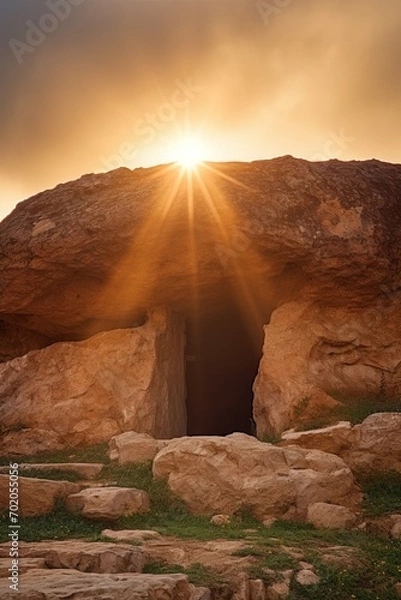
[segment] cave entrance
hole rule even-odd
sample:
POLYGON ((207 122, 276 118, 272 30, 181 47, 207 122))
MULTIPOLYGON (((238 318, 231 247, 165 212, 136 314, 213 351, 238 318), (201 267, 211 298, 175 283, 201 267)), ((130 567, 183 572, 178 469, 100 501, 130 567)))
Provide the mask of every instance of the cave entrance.
POLYGON ((188 435, 225 435, 235 432, 254 433, 252 414, 253 393, 252 388, 262 354, 263 340, 263 323, 258 323, 256 327, 248 322, 243 311, 235 307, 231 307, 214 314, 196 318, 187 319, 186 375, 187 395, 188 435))

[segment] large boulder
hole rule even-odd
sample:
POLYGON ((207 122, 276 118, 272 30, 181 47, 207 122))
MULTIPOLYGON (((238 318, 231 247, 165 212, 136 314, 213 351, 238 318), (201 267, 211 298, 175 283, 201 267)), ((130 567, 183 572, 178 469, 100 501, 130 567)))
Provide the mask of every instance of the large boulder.
POLYGON ((316 450, 305 450, 295 446, 283 448, 261 442, 244 434, 234 434, 226 437, 197 437, 174 440, 155 457, 153 468, 154 475, 159 478, 166 478, 172 491, 181 498, 194 513, 220 513, 231 514, 242 507, 248 507, 261 521, 271 517, 304 520, 309 505, 316 502, 326 502, 356 508, 361 497, 350 470, 339 457, 316 450))
POLYGON ((150 508, 150 500, 148 495, 145 491, 132 488, 113 487, 92 487, 73 494, 69 495, 65 501, 66 509, 72 513, 79 514, 89 519, 115 521, 122 516, 127 516, 139 513, 146 513, 150 508))
MULTIPOLYGON (((50 513, 55 509, 57 501, 64 501, 70 495, 80 491, 80 486, 76 484, 66 481, 56 481, 43 479, 24 477, 18 477, 18 509, 19 515, 25 517, 46 515, 50 513)), ((10 480, 8 475, 0 475, 0 513, 4 513, 8 512, 10 504, 10 491, 9 484, 10 480)), ((17 489, 15 486, 14 491, 17 489)))
POLYGON ((173 437, 185 434, 186 420, 184 366, 185 333, 182 319, 162 309, 153 309, 143 327, 103 332, 84 341, 58 343, 0 365, 0 418, 3 434, 0 444, 0 454, 31 454, 66 447, 95 444, 109 440, 114 434, 133 429, 149 433, 159 437, 173 437))
POLYGON ((380 397, 385 407, 386 400, 398 399, 401 408, 401 312, 401 298, 397 295, 383 294, 380 298, 360 306, 328 306, 318 301, 305 300, 291 302, 283 305, 274 312, 269 324, 265 326, 265 339, 262 358, 254 387, 254 418, 257 423, 259 436, 279 434, 297 423, 324 419, 339 403, 333 396, 345 398, 365 398, 380 397))
MULTIPOLYGON (((119 169, 106 174, 90 175, 39 194, 20 204, 0 225, 0 263, 1 279, 0 316, 0 357, 9 358, 56 341, 83 339, 99 331, 138 325, 145 309, 163 305, 205 328, 205 319, 223 317, 236 304, 253 335, 266 325, 264 352, 255 389, 254 417, 260 435, 277 434, 291 426, 301 416, 306 420, 335 405, 332 392, 396 395, 400 393, 401 303, 399 294, 401 265, 401 166, 374 161, 313 163, 288 157, 251 163, 203 164, 192 178, 173 165, 148 169, 119 169)), ((110 436, 117 432, 105 417, 104 422, 110 436)))
POLYGON ((401 413, 377 413, 369 416, 360 424, 353 426, 348 422, 342 422, 335 426, 302 432, 288 432, 282 435, 282 444, 291 446, 295 444, 304 448, 324 450, 340 456, 353 471, 366 474, 381 472, 397 471, 401 472, 401 413))
POLYGON ((311 163, 288 157, 245 163, 204 164, 192 180, 190 196, 186 177, 174 165, 145 169, 118 169, 107 174, 87 175, 78 180, 41 193, 22 203, 0 225, 0 268, 2 275, 1 314, 5 322, 54 339, 130 324, 142 313, 144 307, 165 304, 184 314, 197 306, 214 310, 232 284, 235 290, 243 290, 246 285, 253 301, 259 294, 266 304, 269 298, 277 305, 304 292, 322 302, 342 306, 351 300, 365 307, 379 295, 383 282, 389 286, 399 280, 401 214, 399 207, 401 188, 401 167, 376 161, 311 163))

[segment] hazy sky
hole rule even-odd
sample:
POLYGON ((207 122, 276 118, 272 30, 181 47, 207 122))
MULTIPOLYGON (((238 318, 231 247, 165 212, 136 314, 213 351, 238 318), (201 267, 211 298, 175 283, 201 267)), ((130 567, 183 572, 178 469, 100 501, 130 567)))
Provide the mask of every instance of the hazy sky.
POLYGON ((0 0, 0 73, 1 77, 0 106, 0 219, 8 213, 17 201, 60 182, 76 178, 85 173, 105 171, 123 165, 135 168, 174 160, 177 142, 189 130, 203 141, 205 160, 250 160, 287 154, 317 160, 334 157, 345 159, 377 158, 401 163, 401 0, 0 0))

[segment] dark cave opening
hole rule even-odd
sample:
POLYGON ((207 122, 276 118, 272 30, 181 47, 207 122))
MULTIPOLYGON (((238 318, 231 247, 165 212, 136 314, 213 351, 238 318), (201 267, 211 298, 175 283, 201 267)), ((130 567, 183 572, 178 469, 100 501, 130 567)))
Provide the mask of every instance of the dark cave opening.
POLYGON ((255 433, 252 419, 253 383, 257 373, 263 345, 263 323, 251 324, 246 317, 243 310, 232 306, 216 314, 187 319, 186 375, 187 395, 187 435, 226 435, 234 432, 255 433))

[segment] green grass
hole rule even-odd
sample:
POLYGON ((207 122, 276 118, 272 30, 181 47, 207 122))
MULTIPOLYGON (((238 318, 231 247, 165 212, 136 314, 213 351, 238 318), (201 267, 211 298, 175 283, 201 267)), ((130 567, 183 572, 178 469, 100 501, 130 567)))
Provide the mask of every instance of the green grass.
POLYGON ((77 448, 69 449, 53 452, 34 455, 20 456, 14 456, 12 455, 0 457, 0 465, 8 465, 11 459, 19 463, 40 463, 77 462, 88 463, 99 462, 107 464, 110 462, 108 455, 108 444, 105 443, 100 444, 83 448, 77 448))
POLYGON ((364 509, 367 514, 375 516, 384 515, 388 513, 401 512, 401 473, 394 471, 385 474, 379 473, 362 478, 360 482, 364 493, 364 509))
POLYGON ((354 425, 360 423, 372 414, 386 412, 401 412, 401 398, 373 397, 359 397, 361 396, 347 397, 333 394, 334 398, 342 404, 330 410, 325 411, 318 417, 311 420, 302 422, 297 429, 303 431, 311 430, 333 425, 341 421, 349 421, 354 425))
POLYGON ((181 573, 187 575, 189 581, 195 585, 207 587, 211 589, 215 589, 227 585, 227 580, 212 569, 199 563, 194 563, 185 568, 181 565, 177 564, 169 564, 163 561, 153 561, 145 565, 143 572, 153 574, 164 574, 181 573))
POLYGON ((24 477, 37 478, 51 480, 61 480, 65 481, 76 482, 80 481, 84 479, 83 475, 77 472, 59 469, 37 469, 34 468, 30 469, 24 469, 20 471, 20 475, 24 477))

